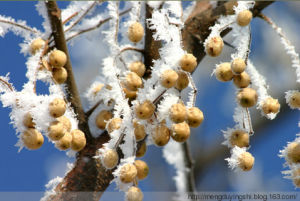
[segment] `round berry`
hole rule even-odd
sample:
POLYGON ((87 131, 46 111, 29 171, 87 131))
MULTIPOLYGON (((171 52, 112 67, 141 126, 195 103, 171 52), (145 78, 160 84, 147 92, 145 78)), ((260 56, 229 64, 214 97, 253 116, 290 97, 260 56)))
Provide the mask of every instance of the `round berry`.
POLYGON ((262 110, 265 113, 263 114, 277 113, 279 112, 280 106, 280 105, 277 99, 274 99, 270 97, 268 98, 263 101, 262 110))
POLYGON ((216 78, 220 81, 225 82, 232 80, 233 76, 233 73, 230 66, 230 63, 226 62, 224 63, 220 63, 222 64, 218 65, 215 71, 216 78))
POLYGON ((180 71, 178 73, 177 71, 178 77, 178 78, 176 82, 175 88, 179 90, 183 90, 184 89, 188 86, 189 82, 189 79, 187 73, 180 71))
POLYGON ((140 61, 135 61, 137 62, 132 62, 129 66, 130 71, 135 72, 138 76, 143 77, 144 74, 146 69, 144 63, 140 61))
POLYGON ((136 141, 140 141, 144 139, 146 136, 145 128, 144 125, 137 123, 139 122, 134 121, 133 125, 134 129, 134 133, 135 135, 136 141))
POLYGON ((107 122, 113 117, 112 113, 110 111, 106 110, 102 110, 101 113, 100 111, 96 118, 96 124, 98 128, 104 130, 106 127, 107 122))
POLYGON ((57 68, 53 68, 52 73, 52 75, 54 79, 58 84, 62 84, 67 80, 68 74, 65 68, 61 67, 57 68))
POLYGON ((35 122, 34 124, 32 116, 29 112, 25 114, 23 120, 23 125, 28 128, 34 128, 35 126, 35 122))
POLYGON ((231 134, 230 138, 230 142, 232 146, 232 147, 237 146, 241 148, 244 147, 248 147, 249 145, 249 134, 246 132, 242 130, 234 130, 231 134))
POLYGON ((244 11, 239 12, 237 16, 237 24, 241 26, 247 26, 251 21, 253 16, 251 11, 247 10, 242 10, 244 11))
POLYGON ((118 153, 114 150, 112 149, 110 149, 104 152, 102 157, 101 160, 102 158, 102 163, 105 168, 110 169, 111 169, 117 166, 119 159, 118 153))
POLYGON ((125 87, 124 86, 123 90, 125 94, 125 96, 126 98, 133 99, 137 97, 137 91, 133 91, 128 89, 125 87))
POLYGON ((234 83, 236 87, 240 88, 244 88, 248 87, 251 81, 250 76, 247 74, 249 73, 243 72, 239 74, 233 76, 233 83, 234 83))
POLYGON ((55 98, 51 103, 50 101, 49 107, 49 111, 51 116, 55 118, 57 118, 63 115, 64 115, 65 112, 67 108, 66 104, 64 100, 60 98, 55 98))
POLYGON ((138 118, 141 119, 149 119, 153 114, 155 110, 155 106, 151 101, 147 100, 142 103, 143 104, 138 104, 135 109, 135 112, 138 118))
POLYGON ((63 123, 62 123, 58 121, 53 121, 55 122, 52 122, 48 128, 48 135, 51 140, 55 141, 59 140, 64 136, 66 131, 64 126, 63 123))
POLYGON ((173 139, 178 142, 184 142, 189 138, 190 134, 190 129, 189 125, 185 122, 181 122, 183 123, 173 124, 172 127, 172 131, 173 131, 171 136, 172 136, 173 139))
POLYGON ((152 134, 152 138, 154 142, 157 146, 163 146, 167 144, 169 142, 170 138, 171 132, 167 126, 163 123, 162 123, 158 125, 157 125, 152 134))
POLYGON ((251 153, 247 152, 245 152, 240 155, 238 161, 239 159, 239 167, 244 171, 250 171, 252 168, 254 164, 255 159, 254 158, 251 153))
POLYGON ((197 66, 197 61, 196 56, 195 58, 193 54, 186 54, 183 56, 182 57, 180 61, 180 66, 182 70, 189 72, 193 72, 194 70, 197 66))
POLYGON ((86 144, 86 140, 85 135, 81 130, 75 129, 71 131, 72 138, 71 145, 71 149, 75 151, 79 151, 83 149, 84 148, 86 144))
POLYGON ((126 194, 126 197, 127 201, 143 201, 143 196, 144 198, 142 191, 137 187, 133 186, 129 188, 126 194))
POLYGON ((300 163, 300 143, 298 142, 291 142, 293 143, 289 143, 287 147, 287 154, 288 160, 292 162, 293 163, 300 163))
POLYGON ((30 46, 30 50, 31 54, 35 54, 45 45, 45 41, 42 39, 40 38, 36 38, 38 39, 33 40, 30 46))
POLYGON ((109 134, 110 133, 114 131, 115 130, 117 130, 121 127, 122 123, 122 119, 120 118, 114 118, 110 120, 107 126, 107 130, 109 134))
POLYGON ((183 103, 176 103, 178 104, 173 104, 170 109, 169 114, 170 112, 170 118, 173 122, 178 123, 183 122, 186 118, 187 115, 186 108, 183 103))
POLYGON ((64 136, 59 140, 55 143, 55 146, 60 150, 66 150, 70 148, 72 140, 72 136, 69 132, 65 132, 64 136))
POLYGON ((141 87, 143 83, 142 84, 142 79, 134 72, 129 72, 126 77, 125 80, 125 84, 128 89, 132 91, 136 91, 141 87))
POLYGON ((292 171, 292 177, 294 178, 293 181, 294 185, 299 188, 300 186, 300 168, 297 169, 292 171))
POLYGON ((69 118, 66 117, 66 116, 62 116, 57 119, 57 120, 63 124, 65 130, 69 132, 71 131, 72 126, 70 121, 69 118))
POLYGON ((231 64, 231 68, 234 73, 239 74, 243 72, 244 72, 244 71, 246 67, 245 61, 244 60, 240 58, 237 58, 233 60, 231 64))
POLYGON ((294 108, 300 108, 300 92, 296 91, 291 95, 291 96, 289 100, 289 104, 294 108))
POLYGON ((147 163, 141 160, 136 160, 134 163, 135 166, 137 170, 137 176, 139 180, 141 180, 145 179, 148 175, 149 171, 149 167, 148 167, 147 163))
POLYGON ((33 150, 38 149, 42 146, 44 142, 44 138, 42 134, 37 130, 33 128, 29 128, 22 134, 21 138, 25 147, 30 150, 33 150))
POLYGON ((175 85, 178 78, 178 75, 176 71, 169 69, 167 70, 166 70, 162 73, 161 78, 161 82, 160 82, 162 86, 166 88, 170 88, 174 86, 175 85))
POLYGON ((196 107, 192 107, 187 110, 187 122, 189 126, 195 128, 199 126, 202 122, 204 120, 204 116, 202 111, 198 108, 196 107))
POLYGON ((214 57, 216 57, 220 55, 222 51, 224 45, 223 41, 221 37, 217 36, 218 37, 213 37, 207 42, 206 47, 206 53, 211 56, 214 57))
POLYGON ((49 57, 49 61, 50 65, 51 65, 55 68, 63 67, 66 63, 67 62, 67 58, 66 54, 62 51, 58 50, 54 50, 50 53, 49 57))
POLYGON ((254 106, 257 102, 258 97, 256 91, 254 89, 250 88, 244 88, 242 89, 241 89, 237 95, 237 99, 239 103, 242 107, 248 107, 246 108, 254 106))
POLYGON ((144 140, 138 149, 137 149, 136 153, 136 157, 143 157, 145 154, 147 150, 146 140, 145 142, 144 140))
POLYGON ((135 43, 140 41, 140 39, 141 41, 144 35, 144 29, 142 25, 138 22, 136 22, 134 23, 129 26, 128 33, 128 37, 130 41, 135 42, 135 43))
POLYGON ((97 93, 100 92, 104 86, 104 84, 100 83, 96 85, 93 89, 93 94, 95 95, 99 94, 97 93))
POLYGON ((129 183, 133 181, 137 175, 137 170, 135 166, 135 165, 128 163, 126 164, 121 167, 120 174, 120 178, 121 182, 125 183, 129 183))

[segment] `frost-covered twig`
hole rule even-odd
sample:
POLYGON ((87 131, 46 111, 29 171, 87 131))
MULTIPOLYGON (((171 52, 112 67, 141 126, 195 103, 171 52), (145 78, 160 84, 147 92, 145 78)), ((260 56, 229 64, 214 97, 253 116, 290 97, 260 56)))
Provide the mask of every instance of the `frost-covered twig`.
MULTIPOLYGON (((20 23, 16 22, 12 19, 11 18, 7 18, 0 16, 0 23, 9 24, 17 27, 27 31, 31 32, 35 34, 36 34, 40 33, 34 28, 32 28, 28 26, 24 23, 20 23)), ((1 32, 0 33, 0 35, 2 35, 1 32)), ((1 31, 3 30, 0 30, 0 32, 1 31)))

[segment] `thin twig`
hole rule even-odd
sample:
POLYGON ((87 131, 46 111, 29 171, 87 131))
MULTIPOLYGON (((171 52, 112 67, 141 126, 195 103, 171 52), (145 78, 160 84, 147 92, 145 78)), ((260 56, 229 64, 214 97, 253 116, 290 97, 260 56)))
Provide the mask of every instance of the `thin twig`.
POLYGON ((190 192, 196 192, 196 188, 194 172, 194 163, 191 152, 189 143, 186 141, 181 145, 183 150, 186 169, 187 179, 187 191, 190 192))
POLYGON ((14 26, 16 26, 23 29, 31 32, 35 34, 36 34, 39 32, 27 26, 21 24, 15 23, 17 22, 13 22, 6 20, 0 19, 0 23, 5 23, 10 24, 14 26))
POLYGON ((251 135, 255 134, 254 133, 252 125, 250 113, 247 107, 246 110, 249 126, 249 134, 251 135))
POLYGON ((12 91, 14 91, 14 90, 11 84, 4 80, 0 77, 0 82, 1 82, 6 86, 7 86, 8 89, 12 91))
POLYGON ((251 46, 252 36, 251 32, 251 28, 249 25, 249 36, 248 45, 248 49, 246 53, 245 60, 245 64, 247 65, 248 64, 248 60, 250 52, 251 46))
POLYGON ((190 73, 186 73, 188 74, 188 77, 193 89, 193 103, 192 101, 193 106, 195 106, 197 93, 197 89, 192 77, 190 73))
POLYGON ((72 19, 79 14, 77 13, 79 12, 76 12, 74 13, 62 22, 63 25, 70 21, 72 19))
POLYGON ((86 118, 88 119, 90 116, 101 103, 103 103, 103 100, 98 101, 92 108, 91 108, 87 111, 85 113, 86 118))

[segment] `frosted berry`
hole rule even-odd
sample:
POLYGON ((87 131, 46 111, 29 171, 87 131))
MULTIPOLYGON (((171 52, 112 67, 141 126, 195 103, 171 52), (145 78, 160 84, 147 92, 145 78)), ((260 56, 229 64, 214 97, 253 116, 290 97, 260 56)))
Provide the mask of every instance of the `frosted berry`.
POLYGON ((84 148, 86 144, 86 140, 85 135, 82 131, 78 129, 75 129, 71 131, 72 138, 71 145, 71 149, 75 151, 79 151, 83 149, 84 148))
POLYGON ((220 55, 222 51, 224 44, 222 38, 217 36, 218 37, 213 37, 207 42, 206 47, 206 53, 211 56, 214 57, 216 57, 220 55))
POLYGON ((133 181, 137 175, 137 170, 135 166, 135 165, 128 163, 126 164, 121 167, 120 174, 120 180, 124 183, 129 183, 133 181))
POLYGON ((171 133, 170 129, 163 123, 162 123, 158 125, 157 125, 152 134, 152 138, 154 142, 157 146, 163 146, 167 144, 169 142, 171 133))
POLYGON ((23 125, 28 128, 34 128, 35 126, 35 122, 34 124, 32 116, 29 112, 25 114, 23 118, 23 125))
POLYGON ((56 141, 61 139, 65 134, 66 130, 63 124, 64 123, 62 123, 58 121, 53 121, 55 122, 52 122, 48 128, 48 135, 51 140, 56 141))
POLYGON ((70 121, 69 118, 66 117, 66 116, 62 116, 57 119, 57 120, 61 122, 63 125, 66 131, 69 131, 67 132, 71 131, 72 126, 70 121))
POLYGON ((170 112, 170 118, 173 122, 178 123, 182 122, 186 119, 187 113, 185 105, 182 103, 176 103, 178 104, 173 104, 170 109, 169 114, 170 112))
POLYGON ((101 160, 102 158, 102 164, 103 164, 105 168, 110 169, 111 169, 117 166, 119 159, 118 153, 114 150, 112 149, 108 149, 110 150, 106 150, 103 154, 101 160))
POLYGON ((72 136, 69 132, 65 132, 65 135, 59 140, 55 143, 55 145, 58 149, 62 150, 66 150, 70 148, 72 140, 72 136))
POLYGON ((231 68, 234 73, 239 74, 243 72, 244 72, 244 71, 246 67, 245 61, 244 60, 240 58, 237 58, 233 60, 231 64, 231 68))
POLYGON ((125 94, 125 97, 131 99, 132 99, 136 98, 137 94, 137 91, 133 91, 128 89, 125 87, 124 86, 123 90, 125 94))
POLYGON ((137 123, 139 122, 134 121, 133 125, 134 129, 134 133, 135 135, 136 141, 140 141, 144 139, 146 135, 145 129, 144 125, 137 123))
POLYGON ((289 104, 293 107, 296 108, 300 108, 300 92, 296 91, 297 92, 294 92, 291 96, 289 100, 289 104))
POLYGON ((36 38, 38 39, 33 40, 30 46, 30 50, 31 54, 35 54, 45 45, 45 41, 42 39, 40 38, 36 38))
POLYGON ((258 97, 256 91, 254 89, 250 88, 244 88, 242 89, 241 89, 237 95, 237 99, 239 103, 242 107, 250 107, 254 106, 257 102, 258 97))
POLYGON ((161 82, 160 82, 162 86, 166 88, 170 88, 174 86, 175 85, 178 78, 178 75, 176 71, 169 69, 167 70, 166 70, 162 73, 161 78, 161 82))
POLYGON ((178 78, 176 82, 175 88, 179 90, 183 90, 184 89, 188 86, 189 82, 189 80, 188 76, 186 72, 179 71, 178 73, 177 71, 178 77, 178 78))
POLYGON ((251 153, 247 152, 245 152, 241 154, 238 159, 239 161, 239 167, 244 171, 250 171, 252 168, 254 164, 255 159, 254 158, 251 153))
POLYGON ((291 142, 293 143, 289 143, 287 147, 287 154, 288 160, 294 163, 300 163, 300 143, 298 142, 291 142))
POLYGON ((136 165, 137 172, 137 176, 139 180, 141 180, 145 179, 148 175, 149 171, 149 167, 148 167, 147 163, 141 160, 136 160, 134 163, 135 167, 136 165))
POLYGON ((237 16, 237 24, 241 26, 247 26, 251 21, 253 16, 251 11, 247 10, 242 10, 244 11, 239 12, 237 16))
POLYGON ((184 142, 189 138, 190 134, 190 129, 189 125, 185 122, 181 122, 183 123, 173 124, 172 127, 172 133, 171 135, 174 140, 178 142, 184 142))
POLYGON ((50 53, 49 57, 49 61, 50 65, 51 65, 55 68, 63 67, 66 63, 67 62, 67 58, 66 54, 62 51, 58 50, 54 50, 50 53))
POLYGON ((143 201, 143 196, 144 198, 142 191, 137 187, 133 186, 129 188, 126 194, 127 201, 143 201))
POLYGON ((199 126, 202 122, 204 120, 204 116, 202 111, 198 108, 196 107, 192 107, 187 110, 187 122, 189 126, 195 128, 199 126))
POLYGON ((183 56, 182 57, 180 61, 180 66, 182 70, 189 72, 193 72, 194 70, 197 66, 197 61, 196 56, 195 58, 193 54, 186 54, 183 56))
POLYGON ((42 134, 37 130, 33 128, 29 128, 22 134, 21 138, 25 147, 30 150, 33 150, 38 149, 42 146, 44 142, 44 138, 42 134))
POLYGON ((60 98, 56 98, 50 102, 49 107, 49 111, 51 116, 55 118, 57 118, 63 115, 64 115, 65 112, 67 108, 66 104, 64 100, 60 98))
POLYGON ((274 99, 270 97, 268 98, 267 99, 263 101, 262 110, 265 113, 263 114, 277 113, 279 112, 280 106, 280 105, 277 99, 274 99))
POLYGON ((218 65, 215 71, 216 78, 220 81, 225 82, 232 80, 233 76, 233 73, 230 66, 230 63, 226 62, 224 63, 220 63, 222 64, 218 65))
POLYGON ((141 87, 143 83, 142 84, 142 79, 134 72, 129 72, 126 77, 125 80, 125 85, 128 89, 132 91, 136 91, 141 87))
POLYGON ((93 90, 94 95, 98 95, 96 94, 101 91, 104 86, 104 84, 100 83, 96 85, 93 89, 93 90))
POLYGON ((237 146, 241 148, 244 147, 248 147, 249 145, 249 134, 246 132, 242 130, 234 130, 231 134, 230 139, 230 143, 232 147, 237 146))
POLYGON ((53 68, 52 73, 53 78, 58 84, 62 84, 67 80, 68 74, 65 68, 61 67, 57 68, 53 68))
POLYGON ((121 127, 122 123, 122 119, 120 118, 114 118, 110 120, 107 126, 107 130, 109 134, 110 133, 114 131, 115 130, 117 130, 121 127))
POLYGON ((141 119, 149 119, 153 114, 155 110, 155 106, 151 101, 147 100, 142 103, 137 105, 135 109, 135 112, 138 118, 141 119))
POLYGON ((134 23, 129 26, 128 33, 128 37, 130 41, 134 42, 138 42, 143 39, 144 33, 144 29, 142 25, 138 22, 136 22, 134 23))
POLYGON ((240 88, 244 88, 248 87, 251 81, 251 79, 249 75, 247 74, 249 73, 243 72, 240 74, 234 75, 233 79, 233 83, 234 83, 236 87, 240 88))
POLYGON ((144 63, 140 61, 135 61, 137 62, 132 62, 129 66, 130 71, 135 72, 138 76, 143 77, 144 74, 146 69, 144 63))
POLYGON ((294 185, 299 188, 300 186, 300 168, 297 169, 292 171, 292 177, 294 178, 293 181, 294 185))
POLYGON ((105 129, 107 123, 113 116, 111 112, 107 110, 103 110, 100 112, 99 113, 96 118, 96 124, 98 128, 103 130, 104 129, 105 129))
POLYGON ((142 142, 141 146, 137 149, 136 153, 136 157, 143 157, 145 154, 147 150, 147 146, 145 141, 143 142, 142 142))

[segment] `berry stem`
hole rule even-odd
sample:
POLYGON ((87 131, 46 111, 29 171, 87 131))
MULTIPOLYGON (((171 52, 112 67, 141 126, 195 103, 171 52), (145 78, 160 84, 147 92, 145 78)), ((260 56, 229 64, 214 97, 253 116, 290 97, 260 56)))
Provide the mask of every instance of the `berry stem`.
POLYGON ((187 170, 186 173, 187 189, 186 188, 187 192, 196 192, 196 188, 194 172, 194 161, 192 157, 190 146, 188 140, 181 145, 184 155, 185 165, 187 170))
POLYGON ((252 123, 250 113, 247 107, 246 109, 247 117, 249 125, 249 134, 252 135, 254 134, 253 127, 252 128, 252 123))

